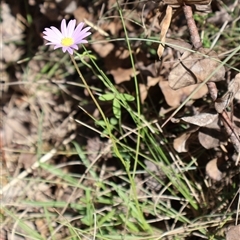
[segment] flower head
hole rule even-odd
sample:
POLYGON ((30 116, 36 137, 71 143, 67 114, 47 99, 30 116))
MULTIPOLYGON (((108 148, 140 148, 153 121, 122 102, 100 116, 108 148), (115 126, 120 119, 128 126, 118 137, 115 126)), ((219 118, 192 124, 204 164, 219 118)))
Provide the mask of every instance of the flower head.
POLYGON ((59 31, 56 27, 52 26, 50 28, 46 28, 43 32, 44 35, 46 35, 42 37, 48 41, 50 41, 45 45, 55 45, 53 49, 62 48, 63 53, 64 52, 68 51, 68 53, 72 55, 73 53, 73 49, 78 50, 78 48, 77 44, 83 43, 87 43, 88 41, 83 39, 85 38, 91 34, 92 33, 87 31, 91 28, 89 27, 83 28, 84 24, 83 22, 79 23, 75 29, 76 24, 76 20, 70 20, 67 26, 66 21, 64 18, 61 23, 61 31, 59 31))

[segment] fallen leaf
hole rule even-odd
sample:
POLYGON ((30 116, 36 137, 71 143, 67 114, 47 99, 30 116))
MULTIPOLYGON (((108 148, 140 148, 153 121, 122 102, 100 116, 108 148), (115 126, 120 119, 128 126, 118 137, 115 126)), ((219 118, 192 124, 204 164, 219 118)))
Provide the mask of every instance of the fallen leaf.
POLYGON ((214 104, 215 108, 215 109, 218 113, 222 113, 229 105, 232 100, 233 96, 234 95, 230 92, 228 92, 221 97, 222 98, 217 98, 214 104))
POLYGON ((240 223, 239 225, 230 227, 228 231, 226 233, 226 240, 239 240, 240 238, 240 223))
POLYGON ((211 123, 216 119, 217 119, 218 115, 217 113, 201 113, 199 114, 194 116, 184 117, 180 118, 184 121, 201 127, 204 126, 205 126, 211 123))
POLYGON ((178 51, 182 54, 185 52, 183 51, 190 50, 193 48, 192 45, 180 39, 176 39, 166 38, 166 44, 170 47, 178 51))
POLYGON ((92 47, 94 50, 100 57, 105 58, 114 48, 114 44, 110 43, 95 43, 97 44, 93 44, 92 47))
POLYGON ((78 23, 80 22, 84 22, 84 19, 86 19, 90 20, 91 16, 86 10, 86 9, 80 6, 73 12, 74 17, 77 21, 78 23))
POLYGON ((220 61, 217 55, 214 51, 204 48, 203 48, 196 52, 192 53, 188 51, 185 51, 177 64, 173 68, 170 73, 168 79, 170 87, 175 90, 184 87, 189 86, 195 84, 201 83, 204 81, 219 67, 219 68, 215 73, 209 80, 215 82, 223 80, 225 75, 225 69, 222 65, 220 68, 220 61))
POLYGON ((145 84, 141 84, 140 82, 139 87, 139 89, 141 101, 141 103, 145 103, 144 102, 147 96, 148 92, 148 88, 145 84))
MULTIPOLYGON (((193 85, 185 87, 182 88, 177 90, 173 90, 169 85, 168 81, 164 81, 164 79, 162 79, 161 81, 160 79, 159 85, 161 89, 166 101, 169 106, 176 107, 180 105, 198 86, 199 85, 193 85)), ((207 86, 205 84, 197 93, 192 96, 192 99, 197 99, 201 98, 205 95, 207 94, 208 90, 207 86)))
POLYGON ((201 5, 206 5, 210 4, 212 0, 186 0, 182 1, 177 0, 163 0, 164 4, 168 4, 174 6, 179 6, 183 5, 183 4, 192 5, 198 4, 201 5), (181 5, 181 1, 183 3, 181 5))
POLYGON ((160 37, 160 39, 161 43, 160 43, 158 48, 157 53, 159 57, 160 58, 161 58, 164 50, 165 44, 166 35, 170 25, 172 17, 172 7, 168 5, 166 10, 166 14, 162 22, 160 37))
POLYGON ((139 72, 137 70, 135 73, 133 68, 131 68, 125 69, 120 67, 119 68, 111 70, 110 72, 113 76, 116 84, 119 84, 125 81, 129 81, 133 76, 134 78, 134 74, 138 75, 139 72))
POLYGON ((198 135, 198 139, 200 143, 205 149, 209 149, 220 146, 220 144, 222 144, 227 141, 227 134, 223 131, 221 127, 221 123, 219 120, 219 118, 215 118, 214 121, 205 126, 200 128, 199 131, 198 135))
POLYGON ((219 166, 220 162, 222 164, 221 160, 218 158, 216 158, 211 160, 207 163, 206 168, 206 172, 209 177, 213 180, 218 181, 222 180, 223 176, 223 173, 219 170, 219 166))
POLYGON ((187 141, 191 135, 191 132, 187 132, 189 133, 185 133, 178 137, 179 138, 174 139, 173 144, 174 149, 179 153, 185 152, 189 151, 188 150, 189 145, 187 141))

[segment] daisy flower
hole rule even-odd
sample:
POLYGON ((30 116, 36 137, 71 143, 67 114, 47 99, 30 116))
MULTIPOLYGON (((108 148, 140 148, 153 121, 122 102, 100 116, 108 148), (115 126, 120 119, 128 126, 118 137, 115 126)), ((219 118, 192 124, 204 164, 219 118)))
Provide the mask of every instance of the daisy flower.
POLYGON ((46 35, 42 37, 48 41, 50 41, 45 45, 55 45, 53 49, 61 48, 64 53, 68 50, 68 53, 72 55, 73 53, 73 49, 78 50, 78 46, 77 45, 81 43, 87 43, 88 41, 83 39, 85 38, 91 34, 92 33, 87 31, 91 28, 89 27, 83 28, 84 24, 83 22, 79 23, 75 29, 76 24, 76 20, 70 20, 67 26, 66 21, 64 18, 61 23, 61 31, 59 31, 56 27, 52 26, 49 28, 45 28, 43 32, 44 35, 46 35))

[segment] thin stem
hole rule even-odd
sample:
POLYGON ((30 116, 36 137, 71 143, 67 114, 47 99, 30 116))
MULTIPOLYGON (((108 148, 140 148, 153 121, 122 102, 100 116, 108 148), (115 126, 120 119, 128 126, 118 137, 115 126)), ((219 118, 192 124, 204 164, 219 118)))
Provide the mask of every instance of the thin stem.
MULTIPOLYGON (((141 106, 140 97, 139 86, 136 75, 136 71, 135 67, 134 60, 132 53, 132 51, 129 39, 128 40, 128 35, 127 31, 123 17, 122 11, 118 2, 117 0, 119 14, 122 21, 122 23, 124 31, 126 38, 126 42, 128 47, 130 60, 131 62, 134 73, 134 79, 136 94, 137 112, 138 117, 136 121, 139 126, 141 122, 140 120, 141 118, 141 106)), ((140 146, 140 130, 139 133, 137 135, 137 139, 136 150, 134 166, 133 171, 133 180, 135 177, 135 172, 137 168, 138 157, 140 146)))
POLYGON ((94 102, 106 124, 107 128, 108 126, 108 122, 98 102, 94 96, 90 88, 85 80, 85 79, 82 74, 73 56, 71 54, 70 56, 72 61, 77 71, 79 76, 87 90, 89 94, 94 102))
MULTIPOLYGON (((136 93, 137 113, 138 117, 136 121, 138 125, 139 127, 141 123, 140 118, 141 120, 141 106, 140 97, 139 86, 136 75, 136 71, 135 67, 134 60, 130 43, 128 36, 128 33, 125 24, 122 12, 122 10, 118 1, 117 2, 118 10, 122 23, 124 31, 126 38, 126 42, 128 47, 130 60, 131 62, 134 73, 134 80, 136 93)), ((137 190, 136 186, 135 181, 134 181, 137 168, 138 160, 139 156, 140 144, 140 140, 141 132, 142 131, 138 130, 136 146, 135 158, 134 160, 133 173, 131 177, 129 174, 129 179, 130 177, 132 191, 135 203, 139 213, 142 219, 142 223, 145 220, 141 210, 140 207, 137 196, 137 190)), ((147 223, 145 226, 146 229, 149 229, 149 227, 147 223)))

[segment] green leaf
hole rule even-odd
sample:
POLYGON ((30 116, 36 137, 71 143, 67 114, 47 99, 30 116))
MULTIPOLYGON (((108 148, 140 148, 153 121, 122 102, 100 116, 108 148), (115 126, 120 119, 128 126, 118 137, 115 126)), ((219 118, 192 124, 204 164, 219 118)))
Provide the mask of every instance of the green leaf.
POLYGON ((106 127, 106 123, 102 120, 98 120, 100 121, 95 121, 95 124, 98 126, 100 126, 104 128, 106 127))
POLYGON ((112 209, 111 211, 107 213, 100 219, 98 224, 100 225, 98 226, 101 226, 106 223, 111 223, 113 218, 114 218, 115 213, 116 215, 115 209, 112 209))
POLYGON ((125 93, 123 94, 122 94, 125 100, 128 101, 134 101, 135 99, 133 96, 125 93))
POLYGON ((116 118, 119 119, 121 115, 121 106, 118 99, 115 98, 113 101, 113 112, 116 118))
POLYGON ((110 123, 113 125, 117 125, 118 121, 116 118, 112 117, 111 119, 110 117, 110 123))
POLYGON ((108 93, 106 94, 101 94, 103 95, 99 96, 99 100, 104 101, 109 101, 114 99, 115 97, 116 96, 112 93, 108 93))

